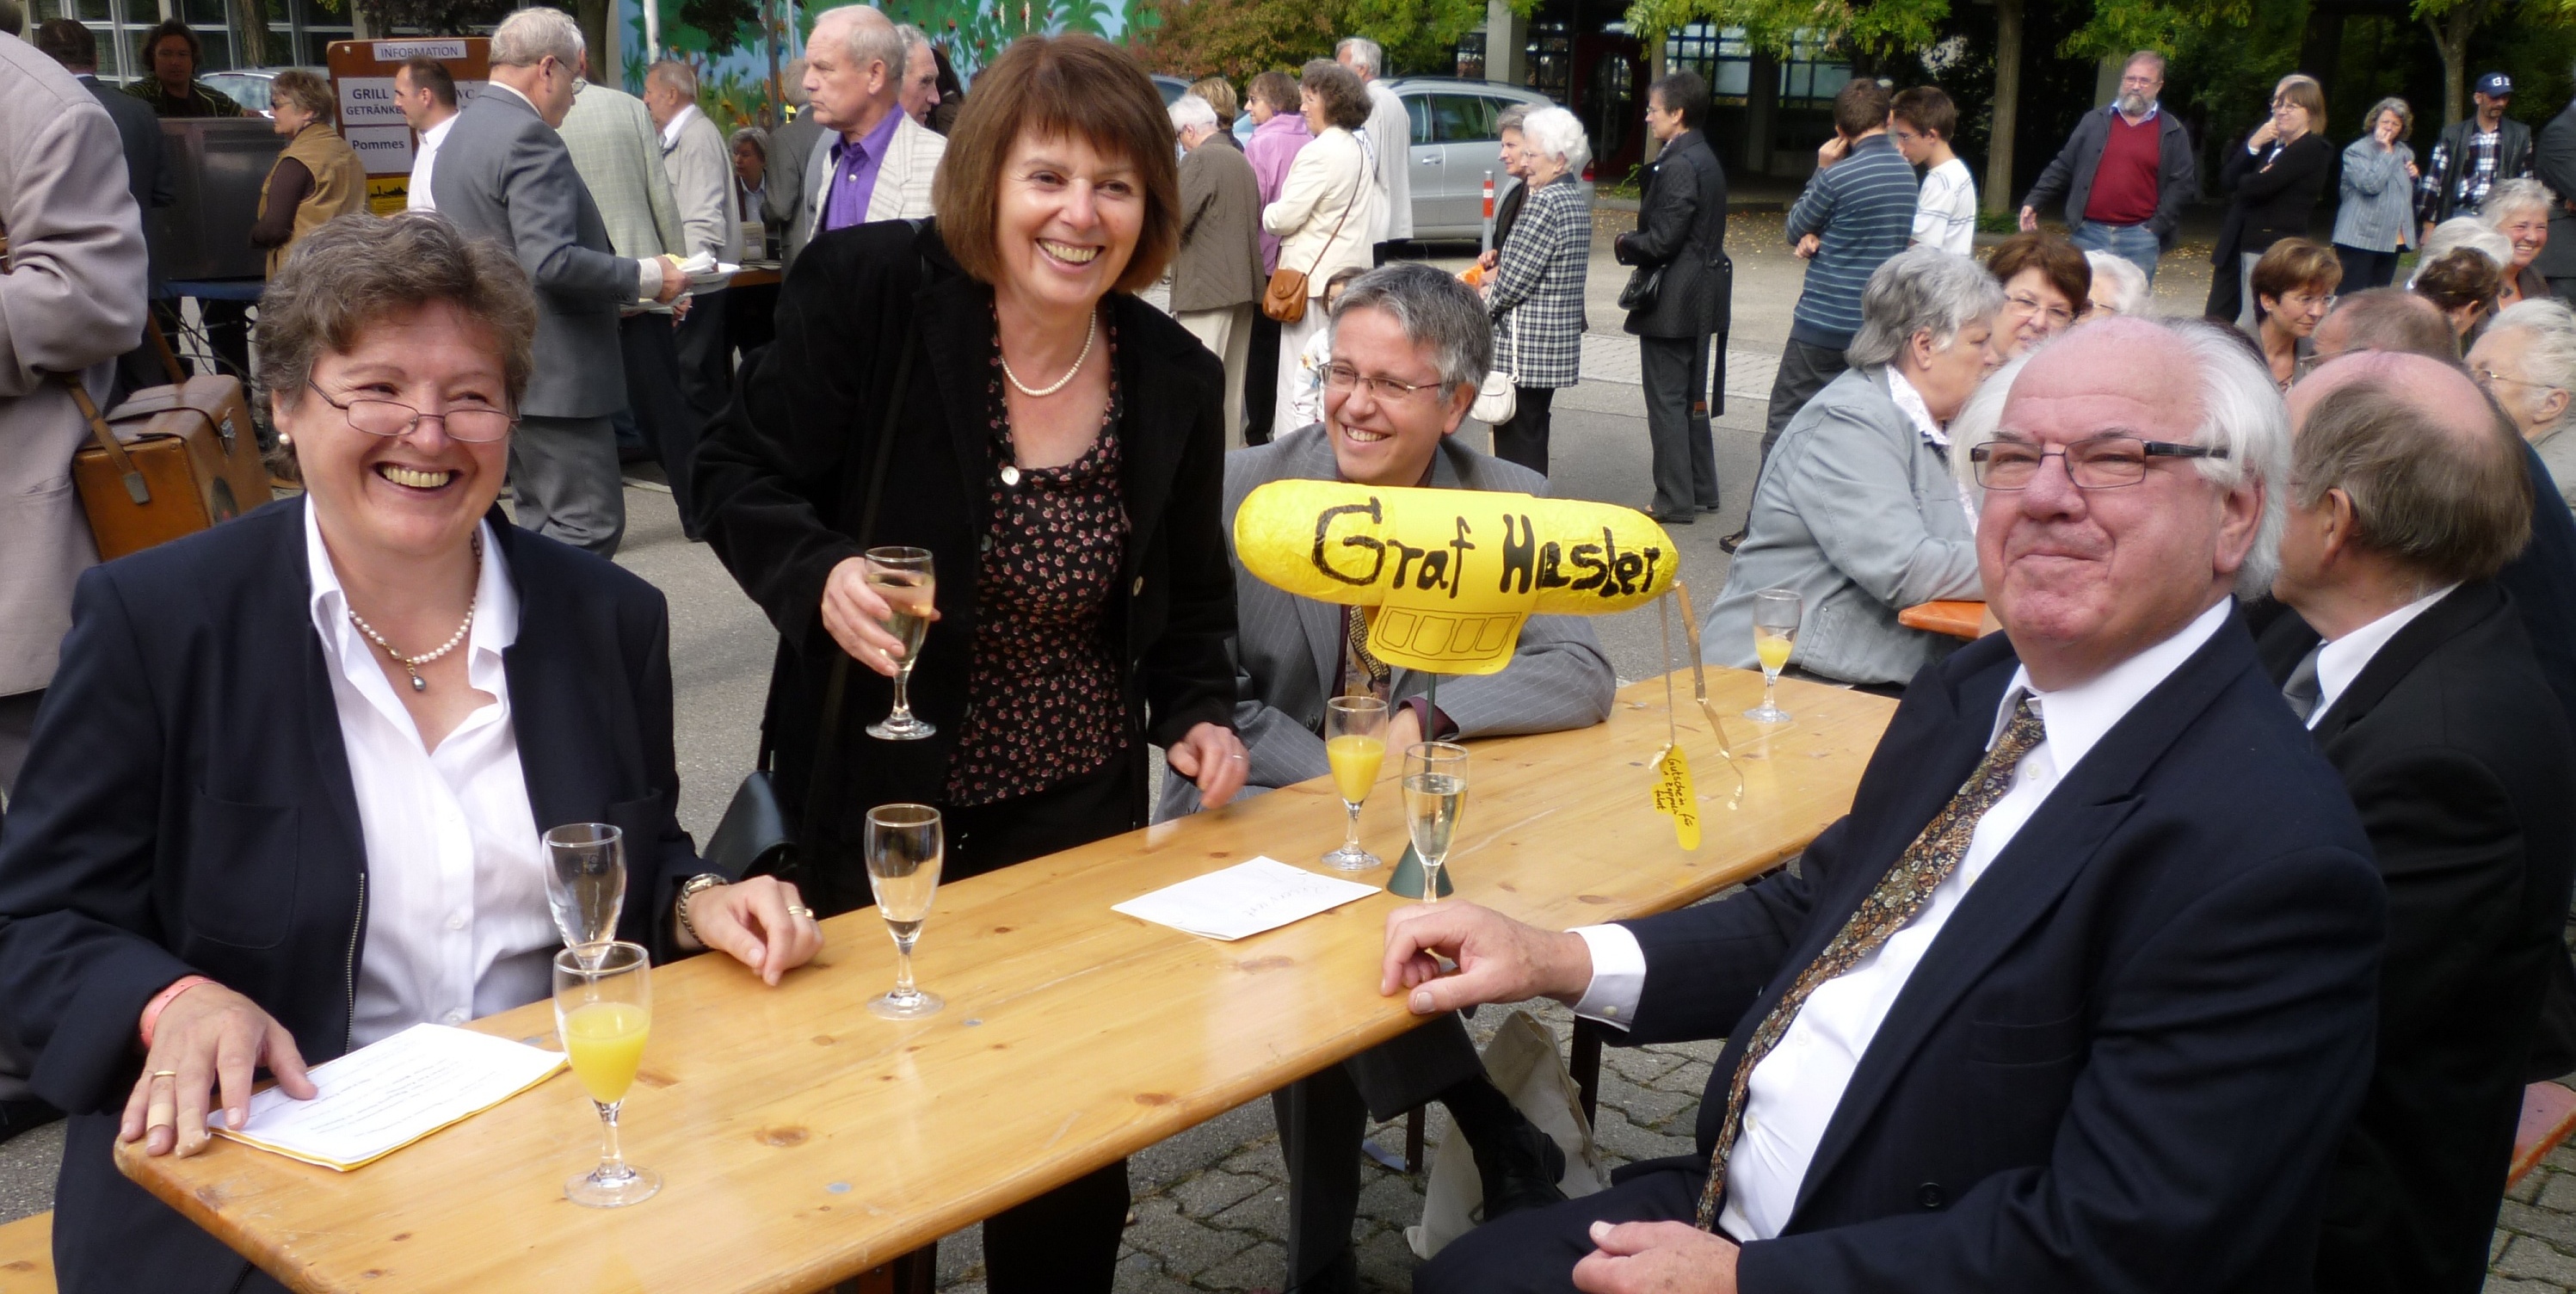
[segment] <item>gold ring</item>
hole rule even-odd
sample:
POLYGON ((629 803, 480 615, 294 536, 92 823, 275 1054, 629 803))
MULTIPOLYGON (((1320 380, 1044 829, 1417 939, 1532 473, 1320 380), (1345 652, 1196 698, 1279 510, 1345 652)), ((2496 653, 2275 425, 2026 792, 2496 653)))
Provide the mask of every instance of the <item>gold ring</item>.
POLYGON ((790 905, 785 909, 791 917, 800 917, 809 918, 815 915, 810 908, 799 905, 790 905))
POLYGON ((166 1122, 162 1123, 151 1123, 147 1125, 147 1134, 152 1131, 167 1129, 175 1130, 175 1122, 166 1122))
POLYGON ((152 1072, 151 1078, 175 1078, 179 1076, 178 1071, 166 1070, 158 1070, 152 1072))

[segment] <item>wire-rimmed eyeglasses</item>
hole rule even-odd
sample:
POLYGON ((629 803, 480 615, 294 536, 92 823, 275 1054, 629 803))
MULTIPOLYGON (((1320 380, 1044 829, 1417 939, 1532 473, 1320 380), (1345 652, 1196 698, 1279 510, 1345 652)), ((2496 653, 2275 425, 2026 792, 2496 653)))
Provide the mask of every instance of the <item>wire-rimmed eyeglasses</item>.
POLYGON ((325 403, 342 412, 354 429, 379 437, 397 438, 411 432, 424 418, 439 418, 448 439, 469 443, 489 443, 506 438, 518 420, 512 415, 495 409, 481 408, 452 409, 443 414, 429 414, 398 402, 369 397, 335 400, 308 377, 307 385, 325 403))
POLYGON ((2105 489, 2132 486, 2144 481, 2151 458, 2226 458, 2225 448, 2149 440, 2125 435, 2103 435, 2076 442, 2056 450, 2045 450, 2033 442, 1997 439, 1971 448, 1970 458, 1977 483, 1986 490, 2016 491, 2029 487, 2048 457, 2061 457, 2071 481, 2081 489, 2105 489))

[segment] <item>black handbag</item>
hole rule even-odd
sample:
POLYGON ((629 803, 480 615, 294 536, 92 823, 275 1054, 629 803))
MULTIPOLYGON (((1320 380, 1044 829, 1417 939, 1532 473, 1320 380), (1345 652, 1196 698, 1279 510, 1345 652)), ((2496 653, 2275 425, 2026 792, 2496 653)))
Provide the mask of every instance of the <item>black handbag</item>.
POLYGON ((1622 290, 1617 303, 1621 309, 1632 312, 1648 312, 1655 309, 1660 293, 1666 267, 1661 265, 1635 267, 1628 283, 1622 290))

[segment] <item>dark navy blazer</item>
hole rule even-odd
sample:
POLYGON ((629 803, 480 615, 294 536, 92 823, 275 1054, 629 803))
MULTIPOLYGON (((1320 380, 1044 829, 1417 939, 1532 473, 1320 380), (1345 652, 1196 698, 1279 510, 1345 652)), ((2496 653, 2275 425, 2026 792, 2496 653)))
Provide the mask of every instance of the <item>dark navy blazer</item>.
MULTIPOLYGON (((64 1294, 185 1294, 235 1290, 247 1264, 119 1174, 110 1158, 117 1117, 140 1070, 137 1021, 149 998, 184 974, 202 974, 250 997, 287 1027, 308 1064, 346 1052, 365 936, 367 860, 325 652, 312 623, 302 501, 296 499, 87 572, 76 586, 73 620, 0 841, 0 1001, 34 1063, 35 1090, 73 1115, 56 1199, 55 1252, 64 1294)), ((675 885, 698 869, 689 839, 678 827, 666 602, 658 590, 605 560, 511 526, 495 512, 496 546, 520 597, 520 633, 504 657, 518 749, 536 822, 606 821, 625 830, 631 879, 619 935, 656 946, 675 885)))
MULTIPOLYGON (((2095 1291, 2292 1292, 2309 1289, 2326 1171, 2370 1074, 2384 894, 2345 788, 2264 675, 2241 619, 2233 613, 2211 640, 2118 722, 2060 783, 1969 892, 1908 981, 1861 1059, 1817 1149, 1781 1238, 1744 1247, 1739 1282, 1760 1291, 2095 1291)), ((1979 762, 2017 661, 1996 634, 1927 669, 1915 680, 1866 770, 1850 814, 1817 839, 1797 876, 1777 876, 1732 899, 1632 923, 1649 968, 1628 1043, 1728 1036, 1699 1113, 1700 1152, 1712 1146, 1745 1039, 1979 762)))

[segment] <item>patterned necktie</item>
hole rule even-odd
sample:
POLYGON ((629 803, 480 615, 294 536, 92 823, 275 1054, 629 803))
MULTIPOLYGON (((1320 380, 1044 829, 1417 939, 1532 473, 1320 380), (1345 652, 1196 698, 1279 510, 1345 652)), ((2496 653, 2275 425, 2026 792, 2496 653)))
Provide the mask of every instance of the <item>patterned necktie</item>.
POLYGON ((1364 609, 1357 606, 1344 607, 1346 657, 1345 670, 1345 695, 1371 695, 1383 700, 1389 697, 1391 669, 1374 655, 1367 646, 1369 623, 1364 609))
POLYGON ((1756 1029, 1733 1077, 1706 1184, 1697 1209, 1696 1226, 1712 1231, 1721 1209, 1730 1153, 1738 1138, 1752 1072, 1782 1038, 1808 998, 1820 986, 1844 974, 1909 922, 1968 851, 1978 821, 2010 789, 2017 764, 2046 734, 2030 697, 2024 694, 2008 726, 1948 805, 1926 826, 1812 964, 1806 968, 1756 1029))

